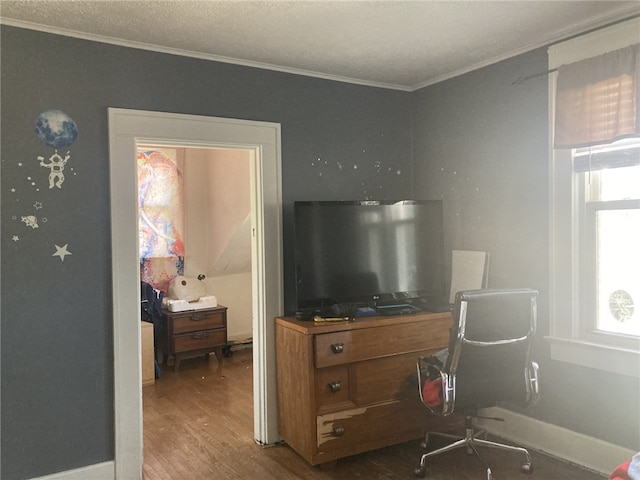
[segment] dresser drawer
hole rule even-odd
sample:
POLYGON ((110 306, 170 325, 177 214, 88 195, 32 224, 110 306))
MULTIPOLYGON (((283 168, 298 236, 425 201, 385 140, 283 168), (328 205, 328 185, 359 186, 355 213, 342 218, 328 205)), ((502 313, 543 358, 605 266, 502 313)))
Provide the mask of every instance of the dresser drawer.
POLYGON ((209 348, 216 346, 226 344, 226 330, 200 330, 178 335, 174 335, 173 339, 174 345, 173 352, 177 353, 209 348))
POLYGON ((173 315, 173 334, 175 335, 188 332, 212 329, 213 328, 225 326, 225 315, 223 311, 217 312, 208 311, 202 312, 194 311, 196 312, 188 312, 184 314, 177 315, 173 315))
POLYGON ((448 343, 451 318, 440 318, 427 323, 406 323, 354 330, 315 335, 315 364, 317 368, 360 361, 392 355, 421 351, 422 350, 444 348, 448 343))
POLYGON ((405 400, 325 414, 316 417, 317 429, 317 446, 318 452, 332 452, 337 450, 358 448, 365 451, 375 445, 376 448, 418 438, 422 435, 424 421, 427 417, 426 410, 420 408, 419 402, 405 400))
POLYGON ((416 369, 417 357, 430 355, 436 351, 420 351, 418 352, 375 359, 354 364, 351 369, 353 378, 352 394, 351 398, 357 406, 388 402, 394 400, 401 400, 419 397, 419 393, 416 369))
POLYGON ((315 382, 316 404, 318 408, 318 414, 331 409, 344 408, 351 408, 355 405, 351 399, 351 391, 350 368, 347 366, 338 366, 320 369, 316 371, 315 382))
POLYGON ((318 414, 322 414, 329 411, 352 408, 359 406, 413 398, 418 395, 418 387, 416 375, 416 363, 418 357, 433 354, 437 350, 425 350, 417 352, 373 359, 348 365, 342 365, 317 369, 315 381, 316 402, 318 414))

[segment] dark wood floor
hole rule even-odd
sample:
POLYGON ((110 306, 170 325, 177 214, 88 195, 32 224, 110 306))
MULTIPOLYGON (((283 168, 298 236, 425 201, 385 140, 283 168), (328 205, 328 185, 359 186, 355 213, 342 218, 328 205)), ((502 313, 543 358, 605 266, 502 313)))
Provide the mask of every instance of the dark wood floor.
MULTIPOLYGON (((213 355, 208 363, 203 357, 183 360, 177 373, 165 368, 155 385, 143 387, 144 429, 144 456, 143 479, 148 480, 189 480, 210 479, 233 480, 259 479, 264 480, 322 479, 335 480, 351 479, 372 480, 415 479, 413 472, 422 452, 418 440, 340 460, 333 470, 325 470, 311 466, 285 444, 265 447, 256 444, 253 437, 252 349, 237 350, 220 364, 213 355)), ((534 474, 525 475, 520 472, 521 458, 517 455, 499 451, 482 450, 496 480, 601 480, 605 477, 533 451, 534 474)), ((462 449, 435 457, 430 461, 427 478, 434 480, 482 480, 486 478, 481 464, 472 455, 468 457, 462 449)))

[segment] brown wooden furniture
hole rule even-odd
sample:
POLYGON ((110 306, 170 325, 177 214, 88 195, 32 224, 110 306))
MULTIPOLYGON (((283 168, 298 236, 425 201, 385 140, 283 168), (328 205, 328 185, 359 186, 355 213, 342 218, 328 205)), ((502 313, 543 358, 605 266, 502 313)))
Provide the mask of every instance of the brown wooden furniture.
POLYGON ((193 311, 171 312, 167 310, 163 312, 167 315, 166 336, 160 349, 166 357, 171 356, 175 357, 174 370, 178 369, 180 363, 183 358, 206 355, 214 351, 218 360, 222 362, 223 350, 227 343, 227 307, 220 305, 214 308, 193 311))
POLYGON ((151 385, 155 383, 155 365, 154 342, 154 324, 145 321, 141 321, 141 361, 142 365, 141 369, 142 377, 142 386, 151 385))
POLYGON ((446 347, 452 322, 450 312, 442 313, 422 313, 402 316, 370 317, 339 323, 318 323, 286 317, 276 318, 276 348, 279 432, 286 443, 312 464, 333 464, 337 459, 421 437, 426 430, 427 414, 419 399, 416 375, 416 364, 418 357, 428 355, 446 347))

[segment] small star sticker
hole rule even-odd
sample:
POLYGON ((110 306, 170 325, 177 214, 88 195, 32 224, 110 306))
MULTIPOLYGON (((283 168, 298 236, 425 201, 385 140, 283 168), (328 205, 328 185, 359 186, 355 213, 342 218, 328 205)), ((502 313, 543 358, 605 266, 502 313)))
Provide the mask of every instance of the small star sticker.
POLYGON ((18 162, 18 166, 21 167, 23 166, 23 163, 22 162, 18 162))
POLYGON ((56 252, 51 256, 59 256, 62 262, 63 261, 64 261, 65 256, 68 255, 72 255, 72 253, 67 250, 68 244, 65 244, 65 245, 61 247, 57 245, 55 245, 56 249, 56 252))
POLYGON ((42 202, 40 202, 36 201, 34 204, 34 208, 37 210, 38 209, 42 209, 42 202))
POLYGON ((18 242, 19 241, 19 237, 18 235, 14 235, 12 238, 12 239, 14 242, 18 242))

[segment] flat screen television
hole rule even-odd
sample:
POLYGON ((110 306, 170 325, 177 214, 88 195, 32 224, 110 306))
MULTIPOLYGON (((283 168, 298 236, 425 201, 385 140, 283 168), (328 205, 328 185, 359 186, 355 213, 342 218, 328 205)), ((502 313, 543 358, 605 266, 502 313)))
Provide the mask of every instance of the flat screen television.
POLYGON ((376 307, 418 303, 441 303, 445 297, 444 278, 443 217, 441 200, 401 200, 397 201, 299 201, 294 203, 295 255, 295 267, 297 306, 298 310, 321 312, 329 306, 340 305, 376 307))

